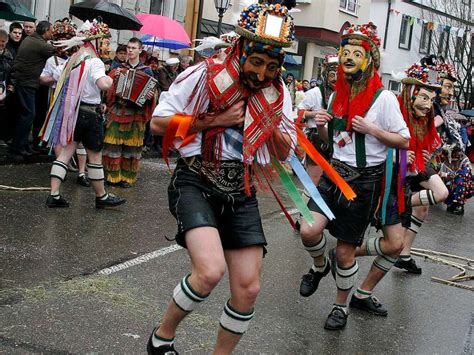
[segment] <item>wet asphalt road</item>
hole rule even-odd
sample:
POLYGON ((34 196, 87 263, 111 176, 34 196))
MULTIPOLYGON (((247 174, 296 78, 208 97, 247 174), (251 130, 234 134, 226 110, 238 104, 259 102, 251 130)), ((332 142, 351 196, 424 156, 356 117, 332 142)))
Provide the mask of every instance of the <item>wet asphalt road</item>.
MULTIPOLYGON (((189 260, 185 251, 175 248, 165 237, 172 238, 175 232, 175 221, 168 212, 166 190, 170 174, 159 159, 143 161, 141 178, 135 188, 126 190, 111 188, 113 192, 128 199, 127 204, 116 210, 95 211, 93 190, 77 186, 75 173, 69 173, 62 192, 72 202, 69 209, 52 210, 43 206, 48 192, 17 192, 0 190, 0 353, 11 354, 39 353, 52 354, 80 353, 117 354, 142 354, 151 329, 160 318, 176 284, 189 271, 189 260), (103 269, 115 271, 107 275, 97 275, 103 269)), ((416 258, 424 273, 418 277, 396 269, 391 271, 376 290, 375 295, 388 307, 389 315, 385 318, 371 316, 355 310, 351 312, 346 329, 340 332, 329 332, 322 328, 335 296, 335 284, 330 276, 323 279, 316 294, 307 299, 300 297, 298 292, 300 277, 310 267, 310 260, 269 194, 263 192, 260 196, 260 207, 269 244, 262 277, 262 288, 256 308, 256 315, 235 353, 244 354, 470 354, 474 348, 474 293, 470 291, 432 282, 431 276, 449 277, 457 273, 456 269, 416 258)), ((474 203, 470 202, 463 217, 448 215, 441 207, 433 208, 414 246, 474 258, 474 203)), ((207 302, 190 315, 178 330, 176 345, 181 354, 204 354, 211 352, 222 307, 228 296, 227 279, 223 279, 207 302)), ((50 164, 0 166, 0 184, 19 187, 48 186, 50 164)), ((373 258, 359 258, 359 281, 364 276, 373 258)), ((329 246, 335 245, 334 238, 329 238, 329 246)))

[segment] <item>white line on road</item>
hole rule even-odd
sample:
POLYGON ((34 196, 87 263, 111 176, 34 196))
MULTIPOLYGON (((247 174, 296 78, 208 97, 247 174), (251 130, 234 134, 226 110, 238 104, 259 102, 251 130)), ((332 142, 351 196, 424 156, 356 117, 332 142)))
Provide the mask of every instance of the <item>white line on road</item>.
MULTIPOLYGON (((288 212, 291 216, 292 215, 299 213, 298 209, 295 208, 293 209, 288 210, 288 212)), ((284 213, 282 212, 280 212, 280 215, 284 215, 284 213)))
POLYGON ((109 275, 116 272, 126 269, 130 267, 135 266, 153 259, 182 249, 182 247, 178 245, 173 245, 168 247, 167 247, 145 254, 133 259, 127 261, 101 270, 96 273, 99 275, 109 275))

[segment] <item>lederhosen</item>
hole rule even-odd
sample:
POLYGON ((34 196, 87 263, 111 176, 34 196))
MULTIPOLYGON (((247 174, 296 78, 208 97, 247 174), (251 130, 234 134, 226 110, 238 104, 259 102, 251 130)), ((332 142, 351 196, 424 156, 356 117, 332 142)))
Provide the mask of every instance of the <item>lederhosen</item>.
MULTIPOLYGON (((371 222, 377 207, 380 195, 382 178, 384 171, 384 164, 366 168, 365 135, 353 131, 351 136, 355 138, 357 162, 357 167, 350 166, 336 159, 331 159, 331 164, 336 171, 347 181, 357 196, 353 201, 347 200, 342 193, 332 181, 325 175, 322 176, 318 189, 322 197, 336 217, 334 220, 328 222, 326 227, 334 237, 347 243, 357 245, 361 245, 367 227, 371 222)), ((347 126, 347 119, 334 117, 328 124, 328 133, 331 153, 333 149, 334 131, 345 131, 347 126)), ((307 206, 313 211, 325 215, 314 201, 310 200, 307 206)), ((371 106, 373 105, 382 90, 379 90, 374 96, 371 106)), ((332 102, 329 106, 328 112, 332 115, 332 102)))

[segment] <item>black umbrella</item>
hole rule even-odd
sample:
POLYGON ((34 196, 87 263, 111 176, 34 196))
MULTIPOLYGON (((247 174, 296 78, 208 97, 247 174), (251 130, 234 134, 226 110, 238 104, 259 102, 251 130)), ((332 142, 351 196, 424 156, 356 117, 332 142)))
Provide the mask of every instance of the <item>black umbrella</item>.
POLYGON ((70 14, 84 21, 100 17, 104 23, 106 23, 110 28, 120 30, 128 30, 137 31, 142 27, 142 23, 138 20, 134 14, 114 3, 112 3, 102 0, 94 0, 90 1, 85 1, 70 6, 69 11, 70 14))
POLYGON ((32 13, 23 5, 17 0, 0 0, 0 19, 4 19, 10 21, 30 21, 32 22, 37 20, 32 13))

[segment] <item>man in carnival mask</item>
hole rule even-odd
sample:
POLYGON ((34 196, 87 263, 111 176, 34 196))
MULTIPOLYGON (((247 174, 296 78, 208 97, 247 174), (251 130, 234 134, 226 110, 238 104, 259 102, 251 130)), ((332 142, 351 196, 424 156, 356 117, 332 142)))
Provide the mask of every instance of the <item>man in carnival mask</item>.
MULTIPOLYGON (((350 185, 358 196, 353 200, 348 200, 324 174, 320 181, 318 188, 324 200, 335 215, 335 219, 330 221, 312 199, 307 203, 316 222, 311 225, 303 218, 300 231, 303 244, 313 260, 312 266, 308 274, 304 275, 300 288, 300 293, 307 297, 316 291, 320 281, 331 270, 336 281, 337 293, 335 302, 325 324, 325 329, 332 330, 344 329, 347 321, 348 313, 347 302, 357 276, 358 268, 356 257, 357 247, 362 244, 366 228, 373 218, 378 203, 384 166, 387 154, 387 147, 404 148, 408 146, 409 132, 401 114, 396 98, 391 92, 384 90, 377 70, 380 66, 379 39, 375 26, 371 23, 364 25, 353 25, 344 30, 339 51, 339 63, 335 88, 335 92, 330 99, 327 112, 319 111, 314 118, 320 136, 328 142, 332 152, 331 163, 350 185), (337 240, 337 247, 329 252, 330 261, 325 255, 326 238, 322 231, 326 228, 337 240)), ((375 255, 380 259, 384 258, 385 254, 371 245, 367 251, 367 255, 375 255)), ((358 294, 368 303, 374 302, 369 294, 358 294)))
POLYGON ((263 2, 246 7, 241 14, 235 31, 241 36, 226 51, 225 55, 214 57, 184 71, 161 97, 150 126, 155 134, 163 135, 163 153, 166 159, 168 144, 173 144, 180 154, 168 191, 170 209, 178 224, 177 243, 187 248, 192 261, 192 272, 182 279, 174 289, 173 296, 159 326, 155 328, 148 342, 148 354, 175 354, 174 341, 177 327, 184 318, 206 299, 228 269, 230 286, 230 298, 224 305, 214 351, 219 354, 231 353, 247 329, 254 314, 254 306, 260 287, 260 275, 266 242, 256 199, 253 175, 275 160, 286 160, 295 138, 291 98, 281 76, 285 47, 291 46, 294 36, 292 20, 286 5, 263 2), (278 28, 265 26, 266 21, 272 21, 278 28))

